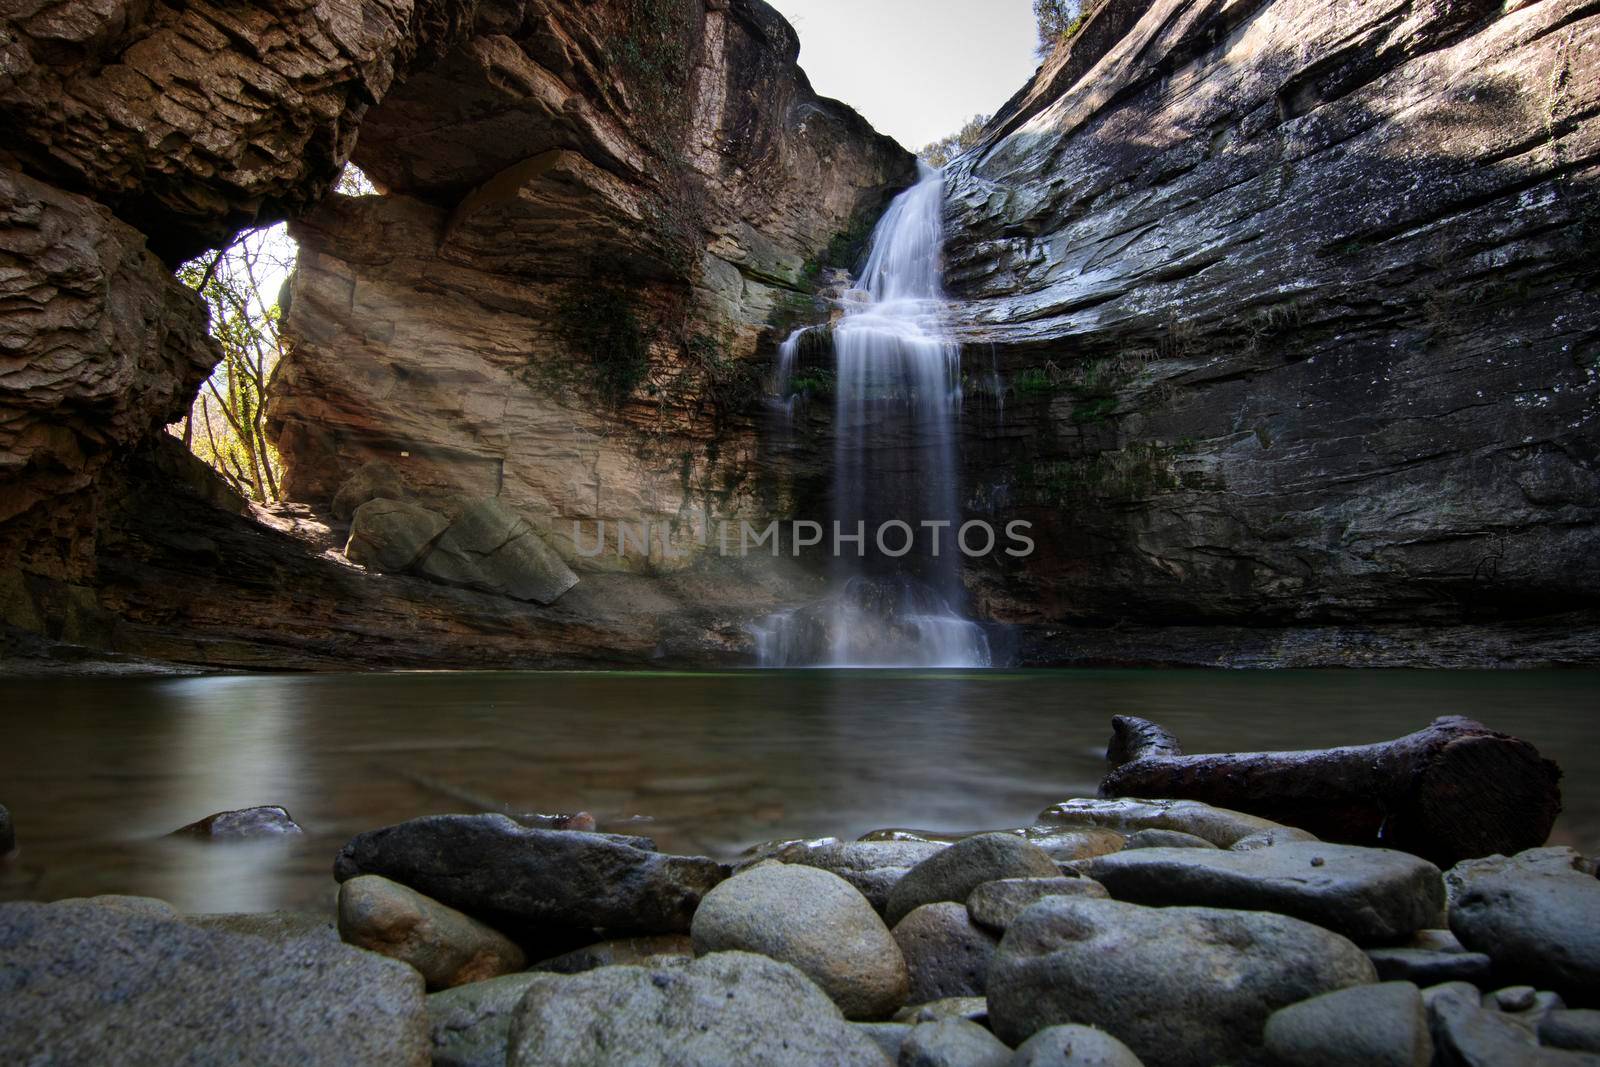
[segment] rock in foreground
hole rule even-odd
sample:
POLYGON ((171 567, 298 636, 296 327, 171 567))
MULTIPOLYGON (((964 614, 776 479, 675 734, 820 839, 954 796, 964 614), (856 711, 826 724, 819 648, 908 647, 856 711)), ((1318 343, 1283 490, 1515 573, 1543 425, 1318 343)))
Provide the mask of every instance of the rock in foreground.
POLYGON ((1268 1020, 1264 1038, 1268 1049, 1280 1063, 1324 1067, 1428 1067, 1434 1052, 1420 990, 1410 982, 1390 982, 1335 991, 1280 1009, 1268 1020))
POLYGON ((910 1002, 916 1004, 949 998, 985 996, 988 970, 998 943, 998 936, 972 922, 966 906, 951 901, 917 907, 894 927, 893 936, 905 958, 911 981, 910 1002))
POLYGON ((1149 905, 1190 905, 1277 912, 1317 924, 1359 942, 1392 941, 1435 923, 1445 903, 1442 874, 1431 864, 1412 855, 1386 850, 1307 842, 1292 842, 1244 852, 1182 848, 1150 848, 1121 852, 1095 860, 1087 872, 1117 899, 1149 905))
POLYGON ((745 952, 730 952, 655 966, 605 968, 574 976, 539 976, 515 1011, 506 1067, 567 1067, 571 1065, 627 1064, 631 1067, 680 1067, 692 1064, 736 1064, 745 1067, 794 1067, 805 1064, 828 1064, 837 1067, 883 1067, 885 1060, 875 1041, 846 1022, 832 1000, 794 967, 745 952))
POLYGON ((0 904, 0 1063, 169 1064, 202 1062, 426 1066, 429 1061, 422 979, 409 966, 343 945, 310 937, 279 944, 266 938, 201 929, 182 922, 124 908, 94 904, 0 904))
POLYGON ((1018 1047, 1009 1067, 1142 1067, 1140 1060, 1126 1045, 1101 1030, 1079 1025, 1057 1025, 1040 1030, 1018 1047))
POLYGON ((899 945, 862 893, 838 876, 817 868, 770 863, 748 870, 719 884, 707 894, 693 918, 692 937, 696 951, 703 954, 735 950, 757 953, 795 966, 829 995, 848 1019, 884 1019, 907 1001, 907 966, 899 945))
POLYGON ((972 890, 984 882, 1010 878, 1046 878, 1060 876, 1060 870, 1049 854, 1019 837, 1005 833, 986 833, 964 838, 917 864, 895 885, 888 898, 885 917, 892 924, 897 923, 918 906, 947 901, 964 903, 972 890))
POLYGON ((527 828, 500 814, 430 816, 357 835, 343 847, 335 863, 335 875, 341 882, 362 874, 380 874, 477 918, 519 940, 548 943, 576 936, 591 937, 595 928, 622 933, 685 933, 702 896, 725 877, 724 867, 706 858, 669 856, 642 850, 600 834, 527 828))
POLYGON ((1376 980, 1372 965, 1361 950, 1343 937, 1296 919, 1269 913, 1186 907, 1150 908, 1108 900, 1056 897, 1040 901, 1019 915, 1005 934, 989 972, 989 1016, 996 1035, 1014 1046, 1047 1026, 1073 1022, 1102 1028, 1126 1044, 1151 1067, 1210 1067, 1216 1063, 1260 1063, 1263 1025, 1272 1011, 1316 995, 1376 980))
POLYGON ((338 898, 338 931, 345 942, 410 964, 421 973, 432 991, 485 980, 524 969, 528 960, 521 949, 502 934, 472 918, 397 883, 376 875, 362 875, 342 883, 338 898))

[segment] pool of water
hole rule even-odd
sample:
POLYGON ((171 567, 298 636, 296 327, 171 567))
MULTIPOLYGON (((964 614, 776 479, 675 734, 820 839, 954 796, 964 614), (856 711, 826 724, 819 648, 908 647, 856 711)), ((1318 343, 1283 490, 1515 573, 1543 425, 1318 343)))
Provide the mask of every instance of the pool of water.
POLYGON ((1440 714, 1465 714, 1529 740, 1564 767, 1565 812, 1553 840, 1600 852, 1600 672, 818 671, 702 674, 554 673, 233 676, 174 679, 0 680, 0 801, 13 811, 21 852, 0 870, 0 899, 47 899, 107 892, 159 895, 187 911, 244 911, 324 906, 332 899, 331 860, 344 839, 362 830, 433 812, 593 812, 606 827, 649 833, 666 849, 729 857, 763 839, 856 834, 877 828, 977 829, 1024 825, 1054 801, 1095 793, 1113 713, 1140 714, 1169 726, 1191 752, 1312 747, 1378 741, 1418 729, 1440 714), (165 839, 171 830, 218 810, 273 803, 287 806, 307 835, 249 846, 165 839))

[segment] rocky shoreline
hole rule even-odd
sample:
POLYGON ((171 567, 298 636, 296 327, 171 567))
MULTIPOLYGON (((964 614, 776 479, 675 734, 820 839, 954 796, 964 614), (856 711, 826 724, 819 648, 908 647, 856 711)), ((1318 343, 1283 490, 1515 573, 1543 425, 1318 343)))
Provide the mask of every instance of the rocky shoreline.
MULTIPOLYGON (((336 856, 337 914, 181 915, 161 900, 114 896, 0 907, 0 1060, 10 1062, 127 1063, 205 1062, 482 1065, 635 1064, 1087 1065, 1600 1063, 1600 885, 1594 860, 1554 847, 1463 861, 1447 871, 1407 852, 1322 842, 1303 830, 1191 800, 1065 800, 1024 828, 963 835, 885 829, 860 838, 775 842, 753 847, 735 864, 660 853, 648 837, 600 832, 589 817, 430 816, 356 835, 336 856)), ((195 824, 282 835, 289 816, 274 808, 260 819, 229 812, 195 824)))

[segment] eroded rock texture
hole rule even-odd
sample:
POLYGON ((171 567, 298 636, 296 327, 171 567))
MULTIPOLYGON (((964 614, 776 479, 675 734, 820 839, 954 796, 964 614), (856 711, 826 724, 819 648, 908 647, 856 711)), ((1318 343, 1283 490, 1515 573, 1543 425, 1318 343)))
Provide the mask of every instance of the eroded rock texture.
MULTIPOLYGON (((964 300, 969 371, 980 396, 968 405, 968 507, 1037 523, 1040 554, 979 579, 980 600, 999 617, 1029 623, 1147 620, 1292 624, 1475 621, 1592 606, 1600 592, 1600 404, 1597 169, 1600 13, 1576 0, 1515 3, 1111 1, 999 117, 986 144, 950 169, 949 285, 964 300), (1007 387, 1003 411, 982 396, 989 344, 1007 387)), ((1061 652, 1035 642, 1038 659, 1061 652)))
POLYGON ((603 565, 616 565, 616 522, 670 525, 685 551, 705 528, 705 511, 757 514, 782 505, 787 483, 754 431, 765 364, 752 358, 809 300, 821 262, 864 233, 890 194, 915 176, 911 157, 841 104, 816 97, 795 62, 799 46, 791 28, 761 2, 597 2, 483 6, 474 33, 442 61, 409 79, 367 116, 354 158, 388 196, 336 197, 293 228, 303 247, 288 323, 296 348, 275 382, 272 411, 292 499, 325 502, 349 473, 371 458, 384 458, 424 495, 497 493, 533 520, 544 537, 573 559, 575 519, 592 549, 602 520, 613 524, 603 565))

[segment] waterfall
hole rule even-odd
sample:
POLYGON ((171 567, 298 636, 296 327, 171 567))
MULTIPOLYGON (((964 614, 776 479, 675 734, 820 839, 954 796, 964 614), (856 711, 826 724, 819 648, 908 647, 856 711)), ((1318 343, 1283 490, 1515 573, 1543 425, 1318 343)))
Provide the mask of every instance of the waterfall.
MULTIPOLYGON (((896 198, 874 231, 865 269, 843 298, 844 315, 831 329, 835 362, 835 460, 832 519, 848 536, 864 530, 864 542, 835 555, 831 564, 832 593, 822 601, 765 619, 754 629, 761 665, 988 666, 991 658, 983 629, 959 613, 964 597, 955 535, 960 523, 957 437, 961 407, 961 350, 948 331, 941 273, 943 172, 923 166, 919 183, 896 198), (903 532, 881 546, 874 533, 897 521, 912 528, 914 550, 905 553, 903 532)), ((793 371, 799 333, 782 346, 780 378, 793 371)))

